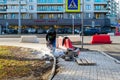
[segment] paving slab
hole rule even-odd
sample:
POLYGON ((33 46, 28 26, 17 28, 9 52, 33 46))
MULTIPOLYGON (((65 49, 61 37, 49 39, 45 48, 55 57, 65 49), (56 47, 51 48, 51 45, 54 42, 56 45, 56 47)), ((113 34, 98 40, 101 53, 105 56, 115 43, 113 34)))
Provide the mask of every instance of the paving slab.
POLYGON ((81 52, 79 56, 79 58, 84 59, 82 58, 86 58, 96 63, 96 65, 78 65, 76 62, 72 61, 64 61, 63 59, 59 59, 59 61, 58 65, 59 65, 61 69, 60 72, 57 73, 53 79, 54 80, 120 80, 120 64, 117 63, 112 59, 102 54, 101 52, 94 51, 92 52, 81 52))

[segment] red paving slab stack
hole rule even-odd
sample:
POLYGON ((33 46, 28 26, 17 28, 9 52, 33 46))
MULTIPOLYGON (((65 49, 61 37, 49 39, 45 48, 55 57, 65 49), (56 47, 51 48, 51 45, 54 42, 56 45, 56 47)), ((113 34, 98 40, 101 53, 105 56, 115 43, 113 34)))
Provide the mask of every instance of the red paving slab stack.
POLYGON ((92 38, 91 44, 111 44, 112 42, 110 39, 110 35, 102 34, 100 35, 93 35, 92 38))
POLYGON ((68 37, 68 39, 65 39, 64 44, 65 45, 62 45, 63 41, 63 37, 59 37, 58 40, 57 45, 58 43, 57 47, 65 50, 69 49, 73 50, 73 52, 78 54, 79 56, 80 52, 79 48, 74 48, 74 46, 73 46, 71 41, 68 37))
POLYGON ((64 45, 63 46, 67 48, 74 48, 71 41, 69 40, 71 39, 66 39, 64 45))
POLYGON ((57 47, 61 47, 62 46, 63 38, 64 37, 60 36, 59 37, 57 41, 57 47))
POLYGON ((70 48, 74 48, 70 39, 65 39, 64 45, 62 45, 63 43, 63 37, 60 36, 58 39, 57 44, 58 49, 59 48, 63 48, 67 49, 70 48))

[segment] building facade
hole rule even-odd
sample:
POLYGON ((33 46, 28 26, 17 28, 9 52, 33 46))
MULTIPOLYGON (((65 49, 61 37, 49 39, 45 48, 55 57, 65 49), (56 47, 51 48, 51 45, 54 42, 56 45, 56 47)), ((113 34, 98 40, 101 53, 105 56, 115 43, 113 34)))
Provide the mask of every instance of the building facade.
POLYGON ((114 27, 117 23, 119 19, 119 2, 116 0, 108 0, 108 5, 107 10, 108 8, 108 14, 107 15, 111 22, 111 26, 114 27))
MULTIPOLYGON (((66 0, 0 0, 0 26, 1 24, 2 28, 9 29, 9 28, 18 29, 18 22, 19 9, 20 7, 21 21, 22 29, 29 28, 33 28, 37 29, 42 28, 46 28, 46 29, 50 27, 50 26, 54 26, 57 28, 62 28, 66 27, 68 28, 72 28, 73 24, 73 20, 72 16, 74 16, 74 24, 75 28, 81 28, 81 22, 83 10, 82 9, 83 4, 83 0, 80 0, 80 12, 66 12, 66 5, 65 7, 66 0)), ((108 12, 107 8, 106 8, 108 4, 107 0, 84 0, 84 29, 93 27, 101 29, 102 28, 109 28, 110 26, 110 21, 106 16, 106 15, 108 12)))

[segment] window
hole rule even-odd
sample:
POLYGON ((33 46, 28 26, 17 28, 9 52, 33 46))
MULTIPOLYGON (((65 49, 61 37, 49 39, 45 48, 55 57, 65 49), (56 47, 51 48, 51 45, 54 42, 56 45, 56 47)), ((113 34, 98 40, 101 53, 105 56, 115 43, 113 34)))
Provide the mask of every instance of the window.
POLYGON ((34 10, 34 6, 33 5, 29 5, 29 10, 34 10))
POLYGON ((105 10, 105 6, 103 5, 96 5, 95 8, 95 10, 105 10))
POLYGON ((108 0, 93 0, 96 2, 106 2, 108 0))
POLYGON ((11 19, 15 19, 15 14, 11 14, 11 19))
POLYGON ((38 6, 37 10, 40 11, 63 11, 63 6, 38 6))
POLYGON ((76 14, 75 18, 78 19, 82 18, 81 17, 80 13, 79 13, 77 14, 76 14))
POLYGON ((16 7, 17 6, 13 5, 12 4, 11 9, 16 9, 16 7))
POLYGON ((29 2, 33 2, 33 0, 29 0, 29 2))
POLYGON ((63 18, 63 15, 61 14, 57 14, 57 18, 63 18))
POLYGON ((54 18, 54 14, 49 14, 48 17, 50 18, 54 18))
POLYGON ((86 10, 91 10, 91 5, 86 5, 86 10))
POLYGON ((91 13, 86 13, 86 18, 91 18, 91 13))
POLYGON ((15 0, 10 0, 13 1, 17 1, 15 0))
POLYGON ((26 14, 22 14, 22 19, 26 19, 27 15, 26 14))
POLYGON ((33 19, 33 14, 29 14, 29 18, 32 19, 33 19))
POLYGON ((39 19, 45 19, 45 14, 39 14, 39 19))
POLYGON ((97 19, 100 18, 101 15, 99 14, 95 14, 95 18, 97 19))
POLYGON ((63 0, 57 0, 58 3, 63 3, 63 0))
POLYGON ((7 15, 5 15, 7 14, 3 15, 3 19, 7 19, 7 15))
POLYGON ((89 1, 91 0, 87 0, 85 1, 89 1))

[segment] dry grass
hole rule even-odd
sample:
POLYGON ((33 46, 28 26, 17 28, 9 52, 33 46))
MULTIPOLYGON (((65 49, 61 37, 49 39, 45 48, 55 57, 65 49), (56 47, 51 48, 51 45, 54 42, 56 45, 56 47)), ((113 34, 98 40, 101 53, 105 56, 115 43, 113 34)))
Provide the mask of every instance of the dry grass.
MULTIPOLYGON (((31 49, 25 49, 18 47, 4 46, 0 46, 0 80, 18 80, 16 79, 20 80, 18 79, 23 80, 21 79, 30 80, 42 80, 43 76, 44 75, 51 70, 52 66, 53 65, 47 65, 46 66, 45 61, 37 59, 34 59, 34 55, 32 59, 28 58, 25 57, 33 55, 32 54, 32 53, 31 49), (31 78, 33 79, 30 79, 31 78)), ((47 78, 44 78, 44 80, 48 78, 48 75, 47 78)))

